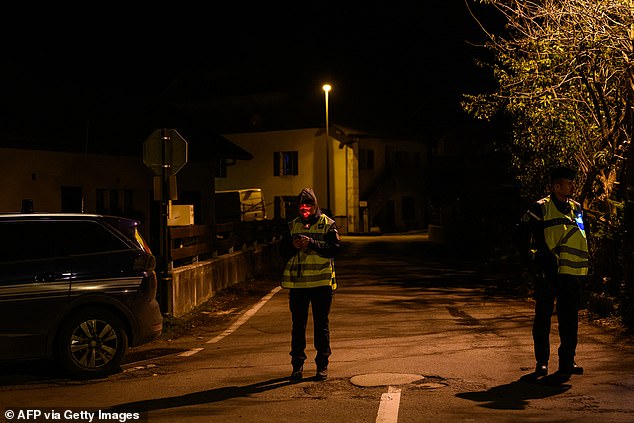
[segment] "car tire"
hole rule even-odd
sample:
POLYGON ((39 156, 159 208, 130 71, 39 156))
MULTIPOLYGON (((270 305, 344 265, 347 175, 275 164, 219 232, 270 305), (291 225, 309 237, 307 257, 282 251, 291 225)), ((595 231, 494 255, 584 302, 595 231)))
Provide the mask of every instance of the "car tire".
POLYGON ((56 358, 62 367, 74 377, 83 378, 93 378, 105 376, 120 371, 120 364, 128 346, 128 338, 125 328, 120 319, 111 312, 103 309, 82 309, 65 320, 61 326, 56 339, 56 358))

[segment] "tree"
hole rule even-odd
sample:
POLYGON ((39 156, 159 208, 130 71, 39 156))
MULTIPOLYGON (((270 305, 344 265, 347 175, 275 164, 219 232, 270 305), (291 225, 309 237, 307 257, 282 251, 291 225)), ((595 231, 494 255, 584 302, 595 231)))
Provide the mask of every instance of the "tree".
POLYGON ((633 269, 634 213, 634 161, 631 141, 634 124, 633 20, 634 0, 479 0, 484 4, 491 6, 507 24, 502 34, 494 34, 481 24, 488 37, 484 47, 492 53, 492 60, 479 64, 491 69, 498 83, 497 89, 492 93, 466 94, 462 106, 469 113, 478 118, 489 120, 500 113, 512 122, 512 139, 502 147, 511 154, 511 165, 524 189, 523 194, 534 198, 542 193, 548 168, 558 164, 565 164, 581 170, 580 186, 578 196, 588 211, 594 232, 592 247, 595 286, 616 294, 625 281, 629 310, 625 317, 634 321, 632 302, 634 295, 633 269), (606 255, 613 261, 612 251, 621 253, 618 269, 603 259, 606 255))

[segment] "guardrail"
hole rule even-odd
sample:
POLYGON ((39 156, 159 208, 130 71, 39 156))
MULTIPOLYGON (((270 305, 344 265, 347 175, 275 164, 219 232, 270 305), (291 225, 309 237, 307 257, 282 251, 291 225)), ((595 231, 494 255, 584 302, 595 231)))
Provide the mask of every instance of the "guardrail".
POLYGON ((284 220, 270 220, 239 222, 229 222, 212 225, 201 225, 175 226, 169 227, 169 249, 171 268, 175 268, 237 251, 243 250, 258 244, 266 244, 280 238, 287 224, 284 220))

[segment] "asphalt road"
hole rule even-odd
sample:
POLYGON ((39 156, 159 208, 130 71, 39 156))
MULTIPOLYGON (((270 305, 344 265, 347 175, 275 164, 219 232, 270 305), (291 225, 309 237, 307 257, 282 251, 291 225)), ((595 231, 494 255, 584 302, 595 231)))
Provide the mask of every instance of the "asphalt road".
MULTIPOLYGON (((44 363, 4 366, 0 378, 0 406, 17 413, 29 410, 56 411, 61 415, 33 421, 88 421, 88 412, 116 413, 103 420, 161 422, 450 422, 461 421, 514 422, 554 421, 559 422, 634 422, 634 344, 631 338, 581 318, 577 361, 586 368, 585 375, 566 378, 555 373, 536 381, 532 376, 534 364, 531 335, 532 301, 517 294, 523 291, 509 275, 439 254, 423 233, 399 236, 344 237, 345 248, 336 265, 340 288, 335 295, 331 317, 332 354, 329 379, 321 382, 312 379, 314 350, 309 346, 304 381, 292 384, 286 379, 290 372, 290 319, 286 291, 276 289, 274 279, 257 280, 241 295, 220 297, 202 309, 186 323, 174 324, 162 339, 130 353, 123 372, 97 381, 75 381, 66 379, 44 363), (78 413, 65 417, 65 409, 78 413)), ((552 325, 552 355, 556 358, 556 324, 552 325)), ((17 421, 4 411, 0 421, 17 421)))

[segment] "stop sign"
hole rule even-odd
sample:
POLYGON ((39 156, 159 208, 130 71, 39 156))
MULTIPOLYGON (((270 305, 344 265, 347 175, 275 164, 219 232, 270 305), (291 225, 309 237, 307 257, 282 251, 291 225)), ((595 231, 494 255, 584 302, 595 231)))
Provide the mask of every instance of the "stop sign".
POLYGON ((147 166, 157 175, 161 175, 164 167, 168 175, 174 175, 187 163, 188 155, 188 150, 187 141, 180 135, 176 129, 170 129, 163 128, 155 130, 144 142, 143 147, 143 163, 147 166))

